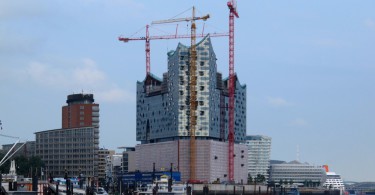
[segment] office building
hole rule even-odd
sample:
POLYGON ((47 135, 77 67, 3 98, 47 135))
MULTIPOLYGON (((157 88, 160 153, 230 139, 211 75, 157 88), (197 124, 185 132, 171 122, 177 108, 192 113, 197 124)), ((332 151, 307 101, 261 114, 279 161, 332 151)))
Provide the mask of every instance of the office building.
POLYGON ((98 177, 98 161, 99 139, 99 129, 96 127, 80 127, 82 128, 60 129, 48 130, 35 133, 36 139, 36 156, 39 156, 44 162, 48 173, 55 177, 64 177, 65 171, 66 169, 69 177, 78 176, 81 172, 86 177, 98 177))
POLYGON ((46 171, 54 177, 64 177, 66 169, 69 177, 78 176, 81 172, 85 178, 97 179, 98 175, 99 133, 99 104, 94 103, 94 98, 93 94, 72 94, 67 97, 67 105, 62 107, 62 128, 50 130, 40 131, 35 133, 36 138, 35 149, 36 156, 39 156, 44 162, 46 166, 46 171))
POLYGON ((252 178, 256 178, 258 174, 265 176, 266 180, 268 179, 268 173, 271 151, 271 138, 266 136, 258 135, 250 135, 246 136, 246 144, 248 148, 247 150, 248 158, 248 172, 252 178))
POLYGON ((296 161, 292 161, 288 163, 274 164, 270 164, 270 169, 269 182, 278 183, 282 185, 289 185, 293 184, 306 186, 313 187, 322 186, 326 179, 326 172, 322 166, 317 166, 311 165, 307 163, 303 163, 296 161))

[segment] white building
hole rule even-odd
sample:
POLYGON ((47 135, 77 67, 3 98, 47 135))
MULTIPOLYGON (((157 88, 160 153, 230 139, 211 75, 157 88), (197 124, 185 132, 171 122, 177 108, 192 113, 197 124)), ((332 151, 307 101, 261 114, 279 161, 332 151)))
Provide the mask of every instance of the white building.
POLYGON ((301 163, 297 161, 292 161, 288 163, 275 164, 271 164, 270 169, 269 181, 272 182, 278 183, 282 185, 289 184, 296 184, 313 187, 320 186, 325 182, 326 176, 325 169, 321 166, 317 166, 311 165, 307 163, 301 163))
POLYGON ((266 136, 258 135, 248 135, 250 136, 246 136, 246 143, 248 150, 248 172, 252 178, 256 178, 258 174, 265 176, 266 179, 268 179, 268 174, 269 164, 271 152, 271 138, 266 136))

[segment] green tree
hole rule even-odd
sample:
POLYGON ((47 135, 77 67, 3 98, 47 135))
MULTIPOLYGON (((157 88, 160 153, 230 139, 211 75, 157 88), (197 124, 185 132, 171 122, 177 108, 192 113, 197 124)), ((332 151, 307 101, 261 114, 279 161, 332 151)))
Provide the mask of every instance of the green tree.
MULTIPOLYGON (((35 171, 37 171, 37 175, 40 176, 40 168, 43 167, 44 167, 44 163, 41 159, 40 157, 33 156, 29 158, 28 158, 24 156, 18 156, 8 160, 5 164, 0 167, 0 171, 3 173, 9 173, 10 165, 11 160, 15 160, 16 166, 16 171, 18 175, 23 175, 26 177, 30 177, 32 176, 31 173, 35 174, 35 171)), ((0 158, 3 159, 1 158, 5 155, 4 154, 0 154, 0 158)))
POLYGON ((256 180, 258 183, 262 183, 265 182, 266 179, 264 175, 260 174, 257 174, 256 180))
POLYGON ((253 183, 253 178, 252 178, 250 173, 248 173, 247 183, 249 184, 253 183))

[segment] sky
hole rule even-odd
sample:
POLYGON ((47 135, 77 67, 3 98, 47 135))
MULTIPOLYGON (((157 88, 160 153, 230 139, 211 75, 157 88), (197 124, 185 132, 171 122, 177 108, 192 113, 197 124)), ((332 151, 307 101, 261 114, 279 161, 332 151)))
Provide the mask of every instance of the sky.
MULTIPOLYGON (((287 0, 279 1, 239 0, 237 4, 239 16, 235 21, 235 70, 241 83, 247 85, 247 135, 265 135, 272 138, 271 159, 288 161, 297 160, 316 165, 329 164, 330 170, 342 175, 343 179, 349 181, 375 181, 375 156, 373 151, 375 147, 375 53, 375 0, 352 1, 348 0, 321 0, 309 1, 287 0)), ((145 79, 145 41, 118 42, 118 37, 145 37, 145 26, 155 20, 191 17, 191 6, 196 6, 198 16, 210 14, 210 20, 197 22, 197 33, 228 32, 228 12, 225 0, 193 0, 183 1, 169 0, 157 1, 135 0, 35 0, 31 1, 3 0, 0 4, 0 119, 3 124, 1 134, 19 137, 23 140, 35 140, 34 132, 61 128, 61 107, 65 105, 67 95, 74 93, 93 93, 96 102, 100 104, 100 148, 115 149, 120 146, 133 146, 139 143, 135 141, 136 121, 136 82, 145 79)), ((151 40, 151 72, 160 77, 167 71, 167 52, 176 48, 179 42, 189 46, 189 40, 151 40)), ((218 70, 228 76, 228 37, 217 37, 211 39, 217 57, 218 70)), ((151 25, 150 34, 155 36, 173 34, 187 34, 191 25, 185 22, 177 24, 151 25)), ((0 144, 13 143, 17 139, 0 137, 0 144)))

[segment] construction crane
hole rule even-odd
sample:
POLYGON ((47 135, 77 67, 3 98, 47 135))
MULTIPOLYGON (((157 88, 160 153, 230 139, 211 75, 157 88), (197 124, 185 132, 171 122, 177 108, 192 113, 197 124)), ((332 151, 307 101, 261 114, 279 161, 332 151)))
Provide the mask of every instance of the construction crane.
POLYGON ((228 86, 229 96, 229 121, 228 144, 228 150, 229 148, 228 155, 228 167, 229 181, 234 181, 234 102, 235 84, 234 61, 234 17, 239 18, 239 16, 237 10, 236 0, 230 0, 226 3, 230 11, 229 16, 229 82, 228 86))
POLYGON ((175 22, 191 21, 191 38, 190 57, 189 61, 190 65, 189 78, 190 79, 189 83, 190 101, 189 100, 190 106, 190 115, 189 119, 190 133, 190 177, 189 181, 194 182, 196 179, 196 140, 195 133, 197 114, 196 116, 197 104, 197 92, 196 85, 197 81, 196 70, 196 58, 197 54, 196 49, 196 29, 195 20, 206 20, 210 17, 207 15, 200 17, 195 17, 195 7, 193 7, 192 12, 192 17, 165 20, 161 20, 152 22, 152 24, 174 23, 175 22))
MULTIPOLYGON (((183 35, 177 35, 177 33, 174 35, 153 36, 150 36, 149 29, 149 25, 146 25, 146 36, 144 37, 132 37, 134 38, 119 37, 118 40, 126 43, 130 41, 144 40, 147 43, 145 43, 146 63, 146 74, 147 76, 150 72, 150 40, 155 40, 172 39, 176 39, 191 38, 191 35, 187 34, 183 35)), ((229 36, 229 33, 210 33, 210 37, 216 37, 225 36, 229 36)), ((197 34, 196 37, 204 37, 208 35, 206 34, 202 34, 204 33, 200 34, 197 34)))

